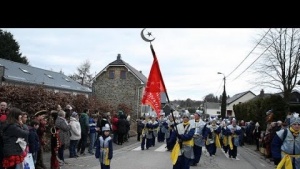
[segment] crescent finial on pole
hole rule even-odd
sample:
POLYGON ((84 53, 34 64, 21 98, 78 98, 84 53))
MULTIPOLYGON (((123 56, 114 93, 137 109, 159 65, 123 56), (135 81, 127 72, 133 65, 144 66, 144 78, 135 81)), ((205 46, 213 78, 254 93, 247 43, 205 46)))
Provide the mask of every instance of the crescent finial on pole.
MULTIPOLYGON (((144 30, 147 28, 144 28, 141 32, 141 36, 144 41, 148 42, 152 43, 151 42, 155 40, 155 38, 151 39, 146 38, 144 34, 144 30)), ((152 36, 151 32, 147 32, 149 33, 147 34, 149 37, 152 36)))

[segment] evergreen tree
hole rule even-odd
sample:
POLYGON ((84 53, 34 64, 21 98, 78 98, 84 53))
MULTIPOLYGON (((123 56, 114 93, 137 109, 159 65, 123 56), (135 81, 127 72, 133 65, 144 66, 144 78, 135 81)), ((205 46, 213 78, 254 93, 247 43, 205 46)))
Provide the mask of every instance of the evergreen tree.
POLYGON ((4 31, 0 29, 0 58, 1 58, 25 64, 29 64, 27 57, 25 56, 22 57, 22 53, 19 52, 20 47, 18 43, 13 37, 13 36, 10 32, 4 31))

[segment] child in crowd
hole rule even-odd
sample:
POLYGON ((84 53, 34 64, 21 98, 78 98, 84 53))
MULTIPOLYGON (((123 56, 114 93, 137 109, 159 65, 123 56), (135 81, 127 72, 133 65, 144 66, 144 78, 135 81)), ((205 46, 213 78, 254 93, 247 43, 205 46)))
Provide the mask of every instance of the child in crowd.
POLYGON ((100 162, 101 169, 110 169, 110 163, 113 156, 112 138, 110 136, 110 128, 109 124, 107 124, 103 127, 102 128, 102 135, 98 138, 96 139, 99 139, 99 144, 96 145, 96 151, 95 156, 100 162))
POLYGON ((39 149, 39 138, 37 132, 38 127, 39 129, 39 121, 35 120, 34 120, 32 121, 31 121, 29 129, 29 135, 28 139, 29 147, 29 153, 32 153, 34 164, 36 164, 37 158, 37 153, 39 149))

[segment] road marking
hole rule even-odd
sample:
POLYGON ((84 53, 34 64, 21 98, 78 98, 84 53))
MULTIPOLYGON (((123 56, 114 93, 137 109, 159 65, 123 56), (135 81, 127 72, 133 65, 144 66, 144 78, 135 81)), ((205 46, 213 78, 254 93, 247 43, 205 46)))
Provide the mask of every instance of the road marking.
POLYGON ((229 155, 226 153, 225 152, 222 148, 221 150, 225 156, 225 157, 229 158, 229 155))
POLYGON ((140 151, 141 150, 141 146, 139 146, 134 149, 131 151, 140 151))
POLYGON ((160 148, 155 149, 155 151, 163 152, 167 151, 166 144, 164 144, 159 147, 160 148))
POLYGON ((264 164, 260 163, 260 165, 263 165, 261 166, 266 167, 264 164))

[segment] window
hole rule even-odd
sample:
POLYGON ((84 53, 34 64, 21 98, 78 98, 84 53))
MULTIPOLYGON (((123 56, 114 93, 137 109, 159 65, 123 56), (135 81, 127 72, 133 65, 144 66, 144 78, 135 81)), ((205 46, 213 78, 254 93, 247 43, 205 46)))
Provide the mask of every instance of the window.
POLYGON ((115 71, 114 70, 110 70, 109 73, 109 79, 114 79, 115 71))
POLYGON ((71 81, 67 78, 65 77, 61 77, 68 82, 69 82, 71 81))
POLYGON ((47 74, 45 74, 48 78, 53 79, 53 77, 51 75, 47 74))
POLYGON ((31 74, 30 73, 29 71, 25 69, 19 68, 21 70, 25 73, 31 74))
POLYGON ((126 79, 126 71, 122 70, 120 73, 120 78, 122 79, 126 79))

